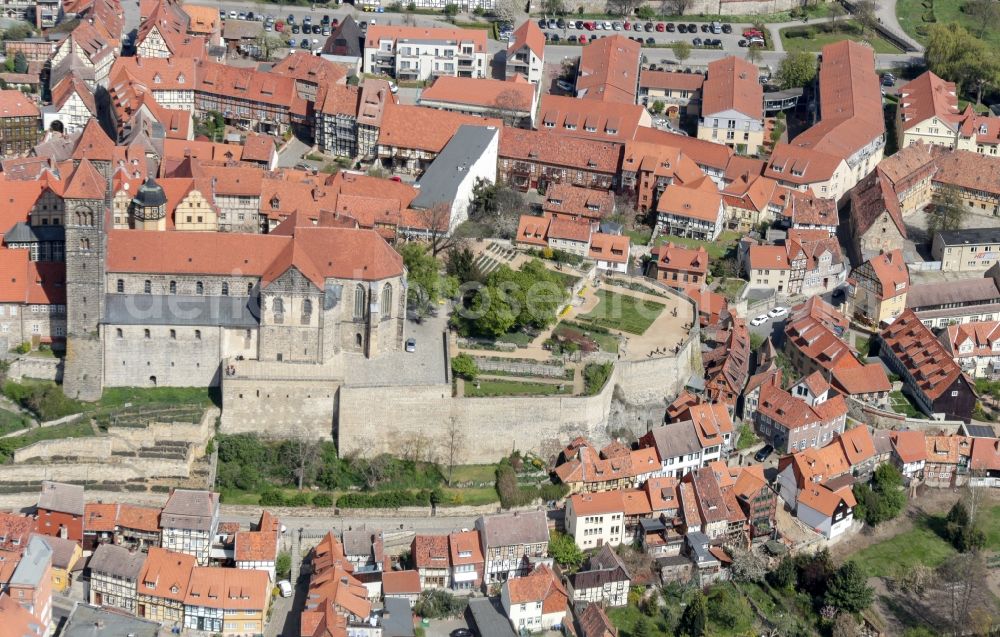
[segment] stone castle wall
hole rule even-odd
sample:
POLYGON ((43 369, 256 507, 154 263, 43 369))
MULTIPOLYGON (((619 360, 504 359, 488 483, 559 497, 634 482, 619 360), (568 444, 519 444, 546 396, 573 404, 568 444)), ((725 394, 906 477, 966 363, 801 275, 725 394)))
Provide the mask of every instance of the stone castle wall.
POLYGON ((8 377, 14 380, 20 380, 27 378, 61 382, 63 373, 63 360, 59 358, 48 358, 29 356, 22 356, 13 361, 8 372, 8 377))
MULTIPOLYGON (((685 15, 738 15, 767 14, 790 10, 801 5, 800 0, 737 0, 733 1, 707 0, 694 0, 685 11, 685 15)), ((578 0, 574 2, 568 2, 566 6, 572 12, 578 11, 578 7, 582 7, 586 13, 607 13, 614 15, 620 13, 609 7, 605 0, 578 0)), ((658 12, 664 11, 663 5, 659 2, 646 4, 658 12)), ((541 12, 540 3, 534 2, 532 10, 541 12)))

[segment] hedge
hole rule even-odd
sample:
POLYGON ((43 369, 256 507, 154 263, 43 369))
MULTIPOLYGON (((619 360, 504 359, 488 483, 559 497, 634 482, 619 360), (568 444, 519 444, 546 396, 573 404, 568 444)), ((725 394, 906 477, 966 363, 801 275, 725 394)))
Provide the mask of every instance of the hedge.
POLYGON ((422 490, 415 492, 404 490, 390 490, 381 492, 367 493, 351 493, 340 496, 337 500, 337 506, 343 508, 396 508, 404 506, 431 506, 430 490, 422 490))

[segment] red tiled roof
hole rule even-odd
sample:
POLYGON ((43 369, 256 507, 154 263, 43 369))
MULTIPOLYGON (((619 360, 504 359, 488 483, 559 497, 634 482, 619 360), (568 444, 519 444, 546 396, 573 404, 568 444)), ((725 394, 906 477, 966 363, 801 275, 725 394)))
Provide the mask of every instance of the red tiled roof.
POLYGON ((268 573, 260 570, 220 568, 216 567, 194 567, 191 573, 190 581, 184 600, 185 606, 207 607, 232 611, 242 610, 248 612, 256 611, 265 612, 270 598, 270 579, 268 573))
POLYGON ((970 459, 969 468, 974 471, 996 471, 1000 470, 1000 440, 993 438, 973 438, 972 454, 970 459))
POLYGON ((558 183, 548 186, 542 206, 543 213, 555 213, 560 215, 577 216, 588 219, 599 220, 611 215, 615 207, 614 195, 608 191, 590 189, 567 183, 558 183))
MULTIPOLYGON (((192 573, 196 564, 196 558, 191 555, 169 551, 158 547, 150 547, 137 584, 137 594, 163 598, 177 602, 184 602, 192 579, 192 573)), ((267 579, 266 573, 261 573, 267 579)))
POLYGON ((656 260, 657 268, 661 270, 706 274, 708 270, 709 256, 703 245, 696 249, 674 245, 671 241, 653 249, 652 254, 656 260))
POLYGON ((449 548, 450 552, 450 561, 453 566, 484 563, 484 559, 480 545, 480 538, 477 530, 466 531, 451 533, 448 537, 449 548))
POLYGON ((706 189, 686 187, 670 183, 666 188, 657 203, 657 212, 692 218, 714 223, 719 220, 722 197, 718 193, 706 189))
POLYGON ((522 81, 507 81, 491 79, 447 76, 437 76, 432 85, 421 92, 420 99, 421 104, 426 101, 479 106, 490 109, 531 112, 536 85, 522 81))
POLYGON ((798 502, 829 517, 833 515, 842 500, 850 507, 856 506, 856 501, 850 488, 845 488, 834 491, 822 485, 813 486, 811 485, 799 491, 798 502))
POLYGON ((0 90, 0 118, 15 117, 38 117, 40 113, 38 106, 19 90, 0 90))
POLYGON ((584 99, 623 103, 631 105, 635 104, 641 53, 641 44, 618 34, 592 41, 582 48, 576 82, 577 96, 584 99))
MULTIPOLYGON (((937 399, 959 379, 966 376, 959 366, 949 354, 942 344, 911 310, 907 309, 882 331, 880 336, 884 344, 908 370, 923 393, 932 401, 937 399)), ((973 384, 966 378, 969 387, 973 384)))
POLYGON ((377 145, 385 147, 422 150, 437 153, 441 151, 462 125, 487 126, 502 127, 502 121, 492 118, 484 118, 472 115, 412 105, 401 105, 388 103, 383 114, 377 145))
POLYGON ((639 127, 636 132, 634 141, 668 145, 676 148, 695 161, 699 166, 711 168, 723 174, 734 155, 734 151, 726 145, 669 132, 653 128, 639 127))
POLYGON ((415 595, 421 593, 421 586, 418 572, 414 570, 407 570, 403 571, 386 571, 382 577, 382 583, 383 593, 385 596, 396 595, 415 595))
POLYGON ((622 142, 634 139, 638 130, 650 121, 648 112, 640 105, 577 99, 573 97, 548 94, 542 97, 537 126, 561 135, 590 139, 622 142))
POLYGON ((116 503, 86 503, 84 514, 84 532, 111 532, 115 530, 119 505, 116 503))
POLYGON ((891 384, 882 365, 877 363, 857 367, 838 367, 831 370, 831 379, 835 388, 848 395, 855 395, 880 392, 891 392, 891 384))
POLYGON ((590 244, 588 254, 589 258, 608 262, 623 263, 627 263, 629 259, 630 249, 630 238, 626 235, 615 235, 597 232, 590 235, 590 244))
POLYGON ((707 76, 702 89, 703 96, 701 111, 705 117, 733 110, 753 119, 763 119, 763 88, 758 79, 758 70, 755 65, 735 56, 730 56, 709 63, 707 76))
POLYGON ((267 531, 243 531, 235 533, 234 556, 235 561, 270 562, 276 561, 278 545, 278 533, 272 530, 267 531))
POLYGON ((944 126, 957 127, 959 115, 957 92, 955 83, 946 81, 929 70, 899 88, 899 102, 897 109, 902 121, 902 129, 905 131, 933 117, 937 117, 944 126))
POLYGON ((4 247, 0 249, 0 269, 4 274, 0 278, 0 302, 11 303, 49 305, 62 305, 66 303, 65 275, 65 264, 61 262, 42 262, 30 260, 30 251, 26 249, 13 249, 4 247))
POLYGON ((622 145, 602 141, 573 138, 557 134, 551 131, 543 130, 534 131, 508 127, 502 127, 498 151, 501 159, 510 159, 564 167, 606 174, 617 174, 622 150, 622 145))
POLYGON ((568 596, 562 584, 553 572, 548 566, 542 565, 526 576, 510 579, 505 584, 508 588, 509 598, 512 604, 520 604, 532 602, 542 602, 542 614, 549 614, 568 611, 568 596))
POLYGON ((853 466, 859 465, 875 456, 876 452, 873 439, 867 426, 860 424, 849 429, 837 436, 836 442, 839 443, 848 462, 853 466))
POLYGON ((925 444, 925 434, 921 431, 895 431, 890 433, 890 439, 892 442, 894 451, 903 463, 912 463, 926 460, 927 456, 925 444))
POLYGON ((416 569, 431 568, 437 569, 449 568, 449 541, 447 535, 416 535, 413 540, 411 550, 411 558, 416 569))
POLYGON ((117 525, 122 528, 151 532, 155 532, 159 531, 159 523, 160 509, 124 504, 120 504, 117 519, 117 525))
POLYGON ((509 59, 511 55, 525 46, 540 59, 544 57, 545 38, 545 34, 535 22, 529 18, 516 29, 511 36, 509 45, 507 49, 509 59))
POLYGON ((699 91, 701 90, 705 79, 701 73, 688 73, 664 71, 652 71, 644 68, 640 74, 639 83, 640 87, 657 89, 699 91))

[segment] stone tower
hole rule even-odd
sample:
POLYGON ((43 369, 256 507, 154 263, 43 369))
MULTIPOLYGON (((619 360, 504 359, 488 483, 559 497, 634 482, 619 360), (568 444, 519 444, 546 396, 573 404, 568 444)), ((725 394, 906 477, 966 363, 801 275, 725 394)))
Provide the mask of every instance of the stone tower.
POLYGON ((162 187, 157 184, 153 177, 149 176, 145 183, 141 185, 131 203, 130 215, 132 219, 132 228, 144 230, 165 231, 166 227, 166 206, 167 200, 162 187))
POLYGON ((103 315, 104 303, 107 198, 108 188, 106 179, 88 159, 84 158, 79 162, 68 181, 64 192, 65 212, 65 246, 67 313, 67 347, 63 383, 63 389, 67 396, 81 400, 92 401, 100 399, 103 388, 103 350, 100 332, 100 323, 103 315))

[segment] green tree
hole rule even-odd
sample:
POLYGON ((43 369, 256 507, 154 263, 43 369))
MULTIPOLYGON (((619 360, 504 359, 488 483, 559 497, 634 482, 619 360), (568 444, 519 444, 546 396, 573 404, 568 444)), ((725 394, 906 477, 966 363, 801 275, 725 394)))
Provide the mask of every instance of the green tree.
POLYGON ((23 74, 28 72, 28 62, 23 52, 17 51, 15 54, 14 59, 13 72, 16 73, 23 74))
POLYGON ((523 194, 506 184, 500 183, 493 183, 480 179, 474 184, 470 215, 471 220, 487 226, 492 236, 505 239, 513 238, 516 232, 520 215, 527 211, 528 205, 523 194))
POLYGON ((34 30, 28 23, 18 22, 9 27, 2 32, 2 39, 6 41, 14 41, 23 40, 32 37, 34 34, 34 30))
POLYGON ((707 606, 709 619, 716 625, 725 629, 728 634, 744 634, 750 630, 753 620, 753 612, 746 598, 742 595, 735 592, 734 588, 728 584, 714 586, 709 593, 707 606))
POLYGON ((562 15, 566 13, 566 9, 564 0, 543 0, 542 7, 545 14, 552 15, 562 15))
POLYGON ((946 80, 954 82, 959 93, 970 89, 976 91, 977 103, 981 103, 982 93, 986 86, 995 85, 1000 77, 1000 58, 994 49, 959 25, 952 23, 936 23, 929 26, 925 54, 928 68, 946 80))
POLYGON ((289 579, 291 572, 291 555, 286 551, 282 551, 277 556, 275 564, 275 572, 278 579, 289 579))
POLYGON ((549 553, 555 561, 561 565, 575 570, 579 568, 583 563, 585 557, 582 551, 577 545, 573 537, 556 531, 550 531, 549 553))
POLYGON ((826 604, 850 613, 857 613, 869 607, 874 602, 874 590, 868 586, 866 576, 856 562, 849 561, 839 568, 829 580, 826 594, 824 598, 826 604))
POLYGON ((686 607, 680 619, 678 627, 678 634, 687 637, 701 637, 705 635, 707 620, 707 610, 706 599, 704 595, 701 591, 697 591, 692 598, 686 607))
POLYGON ((423 243, 406 243, 398 248, 408 272, 408 280, 407 297, 408 307, 423 317, 427 314, 434 303, 439 299, 441 286, 440 267, 438 262, 423 243))
POLYGON ((985 545, 986 540, 985 533, 979 528, 971 517, 965 503, 959 500, 952 507, 946 517, 945 535, 957 550, 963 553, 977 551, 985 545))
POLYGON ((786 589, 792 586, 796 579, 796 569, 794 561, 791 557, 786 555, 779 563, 775 569, 768 574, 767 578, 769 583, 774 587, 780 589, 786 589))
POLYGON ((476 262, 476 258, 473 252, 467 247, 455 247, 448 251, 445 260, 445 270, 447 275, 455 277, 461 283, 466 283, 472 281, 483 281, 485 277, 476 262))
POLYGON ((803 51, 786 53, 778 67, 777 77, 783 89, 800 88, 810 85, 815 79, 817 72, 817 62, 815 56, 811 53, 803 51))
POLYGON ((690 57, 692 49, 692 45, 686 41, 682 40, 678 41, 675 41, 671 43, 670 47, 677 61, 682 63, 690 57))
POLYGON ((454 4, 447 4, 443 10, 444 15, 449 17, 453 17, 457 15, 459 11, 458 5, 454 4))
POLYGON ((931 241, 937 233, 943 231, 958 230, 963 227, 967 214, 967 210, 963 203, 960 191, 956 187, 948 185, 937 189, 927 210, 927 231, 931 241))
POLYGON ((4 66, 6 72, 10 73, 14 73, 14 57, 9 56, 5 59, 4 66))
POLYGON ((650 624, 650 620, 645 616, 640 616, 637 620, 631 633, 632 637, 651 637, 652 634, 650 624))
POLYGON ((468 600, 453 595, 444 589, 433 589, 422 592, 414 607, 414 612, 423 617, 433 619, 451 617, 459 615, 464 611, 468 600))
POLYGON ((655 100, 649 108, 650 112, 656 115, 662 114, 665 108, 665 103, 660 100, 655 100))
POLYGON ((906 503, 906 495, 902 488, 902 477, 898 470, 888 462, 877 468, 872 479, 872 486, 865 484, 855 484, 854 493, 857 504, 855 511, 855 516, 874 526, 896 518, 902 511, 906 503))
POLYGON ((454 375, 466 380, 470 381, 474 380, 479 373, 478 367, 474 358, 466 353, 462 353, 452 358, 451 364, 452 370, 454 375))
POLYGON ((654 20, 656 17, 656 11, 651 6, 647 5, 643 5, 638 8, 635 13, 638 18, 642 20, 654 20))
POLYGON ((854 18, 861 26, 863 32, 873 33, 879 23, 879 19, 877 15, 878 5, 874 0, 861 0, 855 3, 854 8, 854 18))

